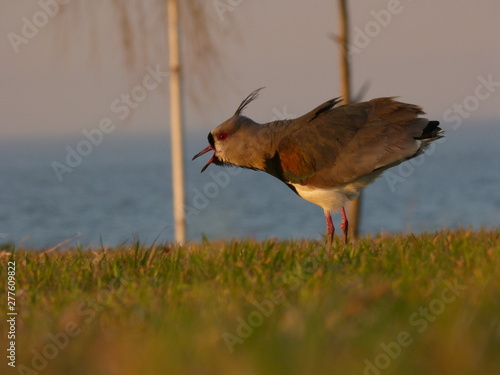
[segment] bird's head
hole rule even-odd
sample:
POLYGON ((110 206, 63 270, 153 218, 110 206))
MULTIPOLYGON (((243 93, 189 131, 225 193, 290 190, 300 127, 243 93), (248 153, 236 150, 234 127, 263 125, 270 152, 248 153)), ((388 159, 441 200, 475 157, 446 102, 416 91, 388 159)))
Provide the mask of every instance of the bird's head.
POLYGON ((210 151, 214 151, 213 155, 204 166, 201 171, 202 172, 211 164, 221 165, 238 166, 246 168, 256 168, 255 147, 252 136, 255 132, 255 126, 260 126, 250 119, 240 114, 244 108, 252 101, 257 98, 259 92, 262 88, 252 92, 240 105, 233 116, 212 130, 208 135, 208 139, 209 145, 204 149, 193 157, 193 160, 210 151))

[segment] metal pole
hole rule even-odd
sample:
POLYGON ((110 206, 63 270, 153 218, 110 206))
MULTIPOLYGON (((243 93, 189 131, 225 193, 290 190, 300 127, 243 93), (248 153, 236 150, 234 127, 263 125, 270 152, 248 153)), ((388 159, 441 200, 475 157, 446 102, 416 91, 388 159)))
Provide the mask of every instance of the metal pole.
MULTIPOLYGON (((343 104, 349 104, 351 97, 351 76, 348 51, 349 41, 349 24, 347 4, 347 0, 339 0, 340 22, 340 27, 338 39, 340 50, 341 83, 341 91, 343 99, 343 104)), ((358 198, 348 203, 347 210, 349 221, 349 228, 350 234, 353 238, 357 238, 359 231, 361 199, 361 193, 358 198)))
POLYGON ((186 233, 184 203, 185 202, 184 191, 184 162, 183 157, 184 153, 183 148, 182 106, 181 83, 181 67, 179 41, 179 0, 167 0, 167 21, 168 33, 170 84, 170 104, 171 138, 172 173, 173 195, 173 203, 175 235, 175 241, 180 244, 184 243, 186 238, 186 233))

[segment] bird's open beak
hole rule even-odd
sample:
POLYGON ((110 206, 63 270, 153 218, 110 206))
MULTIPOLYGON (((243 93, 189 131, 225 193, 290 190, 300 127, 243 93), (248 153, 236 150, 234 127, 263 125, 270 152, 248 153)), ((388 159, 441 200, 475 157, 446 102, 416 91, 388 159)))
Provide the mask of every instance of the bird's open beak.
POLYGON ((215 158, 215 148, 210 145, 208 146, 193 157, 192 160, 194 160, 200 156, 210 151, 214 151, 214 153, 212 156, 204 166, 201 171, 200 173, 202 173, 210 164, 214 162, 215 158))

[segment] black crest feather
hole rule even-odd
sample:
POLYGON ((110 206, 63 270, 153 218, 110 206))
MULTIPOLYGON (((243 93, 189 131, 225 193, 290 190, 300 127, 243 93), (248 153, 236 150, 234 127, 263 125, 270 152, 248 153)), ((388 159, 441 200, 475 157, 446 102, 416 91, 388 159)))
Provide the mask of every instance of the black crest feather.
POLYGON ((243 110, 244 110, 246 106, 258 97, 259 93, 264 87, 262 87, 260 88, 255 90, 249 95, 244 99, 237 109, 235 113, 235 115, 240 115, 243 110))

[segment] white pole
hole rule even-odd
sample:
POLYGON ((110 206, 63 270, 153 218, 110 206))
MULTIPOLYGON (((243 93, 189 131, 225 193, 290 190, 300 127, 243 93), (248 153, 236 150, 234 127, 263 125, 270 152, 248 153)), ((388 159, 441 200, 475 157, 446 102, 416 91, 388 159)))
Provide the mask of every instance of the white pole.
POLYGON ((173 195, 173 206, 175 237, 175 241, 180 244, 185 243, 186 235, 184 204, 185 200, 184 195, 184 163, 183 158, 184 154, 183 147, 182 106, 181 83, 181 67, 179 41, 179 0, 167 0, 167 22, 168 32, 170 84, 170 104, 171 138, 172 173, 173 195))

